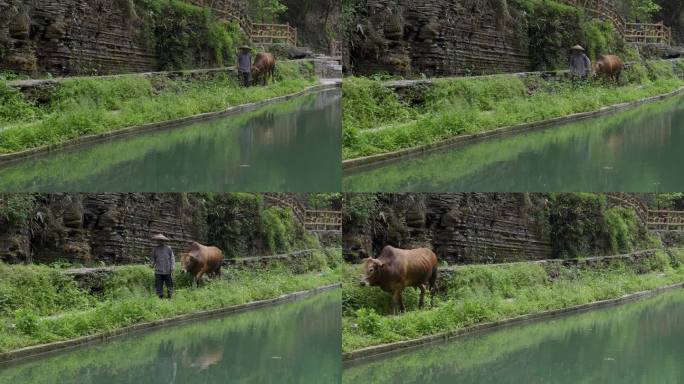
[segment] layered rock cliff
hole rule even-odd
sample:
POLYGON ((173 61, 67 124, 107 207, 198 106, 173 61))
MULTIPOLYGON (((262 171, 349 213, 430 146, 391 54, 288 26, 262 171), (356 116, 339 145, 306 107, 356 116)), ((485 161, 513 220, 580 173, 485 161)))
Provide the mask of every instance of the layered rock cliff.
POLYGON ((146 262, 154 242, 150 237, 160 232, 171 239, 169 243, 178 255, 188 250, 192 241, 220 246, 228 258, 276 254, 312 247, 312 239, 306 232, 301 222, 296 219, 288 206, 266 205, 261 196, 252 194, 220 194, 216 195, 192 194, 99 193, 95 194, 64 194, 0 195, 0 260, 8 262, 37 262, 41 263, 64 262, 91 265, 103 264, 114 265, 146 262))

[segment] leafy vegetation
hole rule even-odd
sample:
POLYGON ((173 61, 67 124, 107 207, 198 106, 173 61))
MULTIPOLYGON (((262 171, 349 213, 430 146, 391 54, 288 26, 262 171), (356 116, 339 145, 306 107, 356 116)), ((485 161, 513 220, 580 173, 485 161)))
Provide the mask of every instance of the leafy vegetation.
POLYGON ((196 5, 180 0, 122 0, 121 2, 132 19, 140 19, 142 28, 141 32, 152 47, 156 50, 161 69, 182 69, 225 65, 234 63, 238 46, 247 43, 248 39, 241 30, 239 24, 235 21, 227 22, 216 17, 210 8, 196 5))
POLYGON ((652 248, 660 245, 657 240, 649 235, 644 225, 637 218, 634 209, 619 207, 608 207, 606 196, 602 194, 586 193, 563 193, 559 194, 550 194, 549 203, 549 211, 550 235, 555 257, 564 258, 574 258, 589 254, 612 254, 625 253, 640 249, 652 248))
POLYGON ((346 159, 398 150, 438 142, 455 136, 483 132, 501 127, 544 120, 576 113, 596 110, 605 106, 636 100, 672 91, 684 85, 680 77, 684 62, 653 61, 632 66, 625 72, 625 84, 617 86, 601 82, 577 83, 566 81, 541 79, 537 77, 523 78, 507 75, 473 78, 450 78, 436 80, 433 86, 422 95, 421 102, 410 104, 399 99, 396 94, 378 90, 383 82, 362 78, 348 78, 344 84, 343 155, 346 159))
POLYGON ((275 263, 259 270, 224 270, 223 277, 204 284, 199 288, 191 288, 189 278, 178 270, 174 271, 176 287, 173 300, 159 300, 154 293, 153 285, 154 279, 152 270, 144 266, 129 266, 117 268, 103 283, 104 289, 101 293, 87 291, 79 287, 75 281, 55 268, 36 265, 21 265, 12 266, 0 263, 0 353, 22 347, 100 333, 134 324, 167 318, 182 314, 236 305, 258 300, 278 297, 282 294, 309 289, 338 282, 340 278, 338 267, 341 263, 341 256, 338 250, 329 253, 320 252, 299 264, 288 265, 275 263))
POLYGON ((658 193, 654 194, 650 200, 649 204, 651 209, 662 210, 672 210, 682 205, 684 198, 684 193, 680 192, 671 192, 667 193, 658 193))
POLYGON ((249 2, 249 10, 256 22, 263 23, 271 23, 276 21, 277 17, 283 13, 289 8, 279 0, 254 0, 249 2))
POLYGON ((286 253, 292 250, 310 249, 319 248, 318 240, 307 232, 299 221, 295 218, 291 209, 282 207, 265 205, 261 195, 248 193, 233 193, 229 194, 209 195, 207 222, 208 237, 211 242, 223 250, 228 258, 233 258, 245 255, 269 255, 286 253))
POLYGON ((10 225, 21 227, 27 223, 29 219, 29 215, 33 207, 34 201, 34 196, 29 194, 0 194, 0 223, 4 222, 10 225))
MULTIPOLYGON (((198 78, 183 77, 175 79, 129 75, 106 79, 98 78, 76 78, 64 81, 53 93, 47 105, 36 105, 11 92, 12 107, 0 108, 0 121, 6 122, 4 129, 0 129, 0 153, 9 153, 46 145, 58 144, 81 136, 107 132, 122 128, 223 110, 228 107, 297 92, 314 83, 313 68, 293 63, 281 63, 277 71, 276 82, 264 87, 241 88, 236 80, 226 73, 198 78), (17 110, 25 111, 18 114, 17 110)), ((0 83, 0 90, 6 84, 0 83)))
POLYGON ((654 15, 659 12, 662 8, 658 1, 650 0, 618 0, 617 2, 621 9, 623 14, 626 15, 627 20, 634 22, 636 21, 645 22, 649 22, 654 15))
POLYGON ((376 288, 358 287, 359 266, 347 266, 343 273, 343 351, 349 351, 372 345, 410 339, 462 328, 479 323, 504 319, 526 314, 567 307, 605 299, 616 298, 626 294, 684 281, 684 250, 672 251, 671 257, 664 251, 659 251, 648 260, 631 262, 615 261, 609 265, 598 268, 520 263, 508 265, 477 265, 461 267, 451 274, 443 276, 439 284, 441 290, 432 309, 417 310, 418 295, 416 290, 406 288, 404 296, 408 312, 395 316, 387 316, 389 295, 376 288))

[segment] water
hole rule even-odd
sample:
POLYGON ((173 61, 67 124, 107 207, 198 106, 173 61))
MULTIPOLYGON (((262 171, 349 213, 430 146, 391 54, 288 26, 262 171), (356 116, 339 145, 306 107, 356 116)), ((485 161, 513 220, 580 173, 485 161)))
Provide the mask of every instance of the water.
POLYGON ((34 383, 48 384, 53 383, 110 384, 114 383, 177 384, 207 383, 337 383, 341 374, 340 350, 341 346, 341 292, 336 290, 304 300, 217 319, 201 320, 193 323, 130 336, 103 344, 89 346, 14 366, 0 366, 0 384, 34 383))
POLYGON ((343 185, 344 191, 392 191, 441 192, 458 191, 499 192, 527 191, 550 192, 568 191, 607 192, 613 191, 634 192, 675 191, 684 190, 684 176, 681 169, 684 157, 684 97, 677 97, 615 114, 546 129, 481 141, 391 163, 344 176, 343 185))
POLYGON ((8 192, 48 192, 52 191, 97 192, 273 192, 319 192, 340 190, 341 166, 341 91, 335 90, 301 97, 287 102, 265 107, 256 111, 178 128, 124 138, 114 139, 104 143, 62 151, 0 167, 0 190, 8 192))
POLYGON ((684 383, 684 291, 681 289, 646 300, 543 322, 522 325, 433 345, 345 369, 343 375, 343 383, 433 383, 485 384, 528 383, 590 383, 613 384, 642 383, 673 384, 684 383))

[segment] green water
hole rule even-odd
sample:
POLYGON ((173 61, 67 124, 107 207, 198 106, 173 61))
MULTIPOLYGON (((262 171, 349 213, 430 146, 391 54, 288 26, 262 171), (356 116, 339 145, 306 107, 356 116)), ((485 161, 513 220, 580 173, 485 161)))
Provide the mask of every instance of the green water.
POLYGON ((304 300, 217 319, 201 320, 193 323, 130 336, 103 344, 89 346, 14 366, 0 366, 0 384, 36 383, 86 383, 91 384, 134 383, 157 384, 234 383, 337 383, 341 374, 340 350, 341 346, 341 292, 336 290, 304 300))
POLYGON ((509 383, 580 383, 621 384, 632 383, 669 384, 684 383, 684 290, 681 289, 646 300, 543 322, 526 324, 418 349, 345 369, 343 375, 343 383, 429 383, 433 384, 450 383, 504 384, 509 383))
POLYGON ((636 192, 673 191, 684 190, 684 177, 681 166, 684 162, 684 98, 678 97, 615 114, 570 124, 482 141, 390 163, 362 171, 345 174, 343 185, 344 191, 412 191, 421 192, 476 191, 480 192, 523 191, 555 192, 564 191, 613 191, 636 192))
POLYGON ((112 140, 91 146, 76 148, 0 167, 0 191, 13 192, 51 191, 100 192, 247 192, 256 191, 319 192, 340 190, 341 166, 341 92, 336 90, 301 97, 287 102, 265 107, 256 111, 178 128, 112 140))

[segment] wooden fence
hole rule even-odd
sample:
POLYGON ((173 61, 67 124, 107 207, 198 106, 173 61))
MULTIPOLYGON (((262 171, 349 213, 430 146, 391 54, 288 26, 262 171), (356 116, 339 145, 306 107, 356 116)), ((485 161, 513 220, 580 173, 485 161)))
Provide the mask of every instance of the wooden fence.
POLYGON ((342 232, 342 211, 336 211, 308 210, 306 213, 306 220, 305 225, 306 229, 312 232, 331 231, 342 232))
POLYGON ((672 41, 672 30, 661 22, 653 24, 645 23, 627 23, 623 16, 619 12, 614 0, 562 0, 567 4, 582 8, 590 16, 605 20, 609 20, 614 26, 621 38, 630 43, 654 43, 658 44, 671 45, 672 41))
POLYGON ((267 24, 253 23, 252 25, 250 37, 253 43, 262 43, 271 44, 278 43, 289 44, 297 47, 297 29, 287 24, 267 24))
POLYGON ((655 231, 677 231, 684 232, 684 211, 653 210, 649 211, 648 229, 655 231))
POLYGON ((672 29, 666 26, 661 22, 653 24, 643 23, 626 23, 626 29, 625 40, 629 42, 638 43, 654 43, 658 44, 671 45, 672 41, 672 29))
POLYGON ((230 21, 237 21, 246 34, 253 43, 262 43, 266 44, 281 43, 297 46, 297 29, 286 24, 276 24, 254 23, 247 17, 244 8, 235 0, 187 0, 193 4, 199 6, 211 8, 215 15, 220 19, 230 21))

